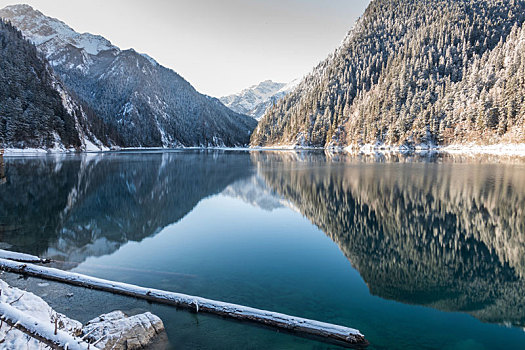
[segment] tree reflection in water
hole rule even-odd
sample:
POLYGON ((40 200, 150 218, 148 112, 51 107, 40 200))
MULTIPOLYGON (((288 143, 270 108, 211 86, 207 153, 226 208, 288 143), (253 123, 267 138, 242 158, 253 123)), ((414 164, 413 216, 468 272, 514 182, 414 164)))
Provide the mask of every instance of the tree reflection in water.
POLYGON ((413 158, 386 159, 382 157, 361 159, 339 155, 335 161, 322 154, 253 153, 252 157, 266 183, 281 196, 290 201, 305 216, 335 241, 365 281, 373 294, 405 303, 424 305, 447 311, 465 311, 485 322, 509 323, 521 327, 525 325, 525 202, 525 178, 523 165, 492 164, 483 162, 460 162, 441 157, 417 161, 413 158))

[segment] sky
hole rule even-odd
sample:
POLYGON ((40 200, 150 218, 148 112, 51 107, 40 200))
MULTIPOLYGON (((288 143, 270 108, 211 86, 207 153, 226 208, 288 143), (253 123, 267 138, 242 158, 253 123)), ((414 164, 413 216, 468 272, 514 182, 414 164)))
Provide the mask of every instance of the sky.
POLYGON ((121 49, 133 48, 139 52, 148 54, 161 64, 174 70, 185 78, 200 92, 216 97, 231 94, 268 79, 285 83, 305 75, 339 45, 358 17, 362 15, 370 0, 147 0, 24 0, 18 1, 0 0, 0 8, 10 4, 27 3, 47 15, 60 19, 77 31, 102 35, 121 49))

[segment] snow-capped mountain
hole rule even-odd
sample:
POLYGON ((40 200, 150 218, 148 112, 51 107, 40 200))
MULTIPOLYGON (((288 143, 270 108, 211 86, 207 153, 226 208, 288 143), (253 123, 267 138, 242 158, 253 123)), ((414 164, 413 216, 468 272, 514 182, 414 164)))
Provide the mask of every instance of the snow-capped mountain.
POLYGON ((103 121, 105 125, 99 128, 117 145, 135 147, 218 146, 236 146, 248 144, 251 133, 256 126, 256 122, 253 118, 233 112, 222 104, 219 100, 199 93, 184 79, 174 71, 162 66, 146 55, 138 53, 134 49, 122 50, 112 44, 105 38, 87 33, 79 34, 60 20, 48 17, 27 5, 13 5, 0 10, 0 17, 10 21, 44 54, 67 87, 82 99, 103 121))
POLYGON ((271 80, 267 80, 258 84, 245 89, 238 93, 220 98, 221 102, 234 111, 239 113, 248 115, 253 117, 257 120, 261 119, 267 109, 293 89, 298 84, 299 80, 294 80, 287 84, 274 82, 271 80))
POLYGON ((38 11, 35 11, 30 5, 22 5, 9 6, 0 11, 2 17, 8 19, 32 41, 47 56, 55 52, 59 48, 65 47, 69 44, 79 49, 84 49, 89 55, 95 55, 102 51, 115 49, 119 50, 106 39, 100 36, 87 33, 78 33, 61 21, 56 19, 47 17, 38 11))

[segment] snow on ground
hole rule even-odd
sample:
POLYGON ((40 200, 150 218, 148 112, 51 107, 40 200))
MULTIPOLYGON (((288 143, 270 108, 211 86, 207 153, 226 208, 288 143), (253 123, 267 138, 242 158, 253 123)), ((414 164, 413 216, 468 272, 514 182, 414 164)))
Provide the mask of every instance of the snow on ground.
POLYGON ((496 155, 519 156, 525 156, 525 144, 496 144, 494 145, 485 146, 473 145, 451 145, 441 148, 440 150, 447 153, 456 154, 485 154, 496 155))
MULTIPOLYGON (((120 311, 114 311, 108 314, 104 314, 89 322, 84 326, 79 322, 55 311, 41 298, 32 293, 8 285, 4 280, 0 279, 0 349, 41 349, 50 347, 37 340, 41 339, 60 348, 73 349, 89 349, 88 341, 97 349, 141 349, 147 346, 160 334, 164 331, 164 325, 160 318, 148 312, 129 317, 120 311)), ((27 254, 0 250, 0 260, 5 264, 10 261, 43 262, 41 258, 27 254)), ((23 268, 36 265, 19 264, 18 266, 23 268)), ((48 287, 49 283, 38 283, 42 287, 48 287)))
MULTIPOLYGON (((64 315, 56 312, 43 300, 39 297, 29 292, 25 292, 17 288, 12 287, 0 279, 0 312, 3 317, 7 317, 17 322, 36 333, 51 339, 56 339, 59 344, 61 338, 71 345, 76 341, 71 334, 81 334, 82 325, 80 322, 70 319, 64 315), (55 335, 55 320, 57 327, 57 335, 55 335)), ((5 339, 0 346, 6 349, 42 349, 41 344, 37 340, 14 328, 12 328, 3 322, 0 328, 0 339, 5 339)))
POLYGON ((4 149, 4 156, 8 156, 31 155, 40 155, 48 153, 48 150, 35 148, 27 148, 23 149, 17 148, 6 148, 8 149, 4 149))
MULTIPOLYGON (((352 153, 358 152, 367 153, 395 152, 406 153, 415 151, 418 152, 438 152, 456 154, 483 154, 507 156, 521 156, 525 157, 525 144, 500 144, 484 146, 476 145, 450 145, 445 147, 432 145, 418 145, 412 149, 406 146, 391 146, 380 144, 366 144, 361 146, 350 146, 343 148, 328 148, 331 149, 340 149, 352 153)), ((128 151, 170 151, 197 150, 256 151, 295 151, 322 150, 325 148, 294 145, 280 145, 248 147, 145 147, 126 147, 115 149, 109 149, 105 147, 102 149, 86 140, 86 150, 80 153, 93 152, 128 151)), ((44 155, 49 153, 56 154, 77 152, 75 149, 47 149, 28 148, 24 149, 8 148, 5 151, 4 156, 44 155)))
POLYGON ((84 138, 85 152, 91 152, 108 151, 109 149, 109 148, 102 146, 100 146, 96 145, 87 138, 84 138))
MULTIPOLYGON (((79 322, 55 311, 42 299, 34 294, 8 285, 4 280, 0 279, 0 318, 10 323, 0 322, 0 349, 45 349, 49 348, 31 336, 11 325, 18 324, 31 334, 51 340, 61 348, 76 349, 89 349, 88 342, 92 344, 90 348, 103 349, 141 349, 148 346, 159 335, 165 330, 162 320, 149 312, 132 316, 128 316, 120 311, 114 311, 100 316, 90 321, 84 326, 79 322)), ((39 283, 40 287, 48 287, 49 283, 39 283)))
MULTIPOLYGON (((4 149, 4 156, 8 157, 11 156, 30 156, 52 154, 59 154, 74 153, 79 151, 73 148, 68 149, 59 147, 55 148, 46 149, 40 148, 8 148, 4 149)), ((85 150, 80 151, 81 153, 110 151, 110 149, 106 147, 100 147, 94 144, 90 141, 88 139, 84 139, 85 145, 85 150)))
POLYGON ((413 149, 406 146, 390 146, 382 144, 367 144, 360 146, 349 146, 343 149, 350 153, 360 152, 365 154, 370 153, 392 152, 407 153, 415 151, 418 152, 437 152, 455 154, 463 154, 467 155, 471 154, 505 156, 518 156, 525 157, 525 144, 499 144, 484 146, 472 144, 468 145, 450 145, 445 147, 432 145, 418 145, 413 149))
POLYGON ((258 146, 250 147, 250 150, 269 151, 278 151, 282 150, 284 151, 305 150, 322 150, 325 148, 319 147, 312 147, 296 145, 274 145, 270 146, 262 146, 264 147, 258 146))

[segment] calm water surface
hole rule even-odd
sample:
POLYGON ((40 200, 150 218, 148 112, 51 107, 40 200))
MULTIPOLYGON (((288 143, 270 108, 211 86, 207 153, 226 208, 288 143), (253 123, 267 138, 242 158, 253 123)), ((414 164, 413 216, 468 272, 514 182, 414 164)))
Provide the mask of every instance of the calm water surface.
MULTIPOLYGON (((498 162, 488 159, 461 159, 441 156, 425 157, 357 157, 319 153, 177 151, 6 158, 0 164, 0 236, 1 246, 66 262, 63 268, 104 278, 257 307, 358 328, 372 344, 369 349, 525 349, 525 163, 518 161, 498 162)), ((336 347, 259 327, 95 291, 63 286, 52 294, 29 280, 11 278, 9 282, 39 293, 58 310, 84 322, 97 315, 118 308, 131 313, 150 310, 162 318, 168 330, 168 348, 187 349, 323 349, 336 347), (66 300, 60 291, 74 288, 74 297, 66 300)))

